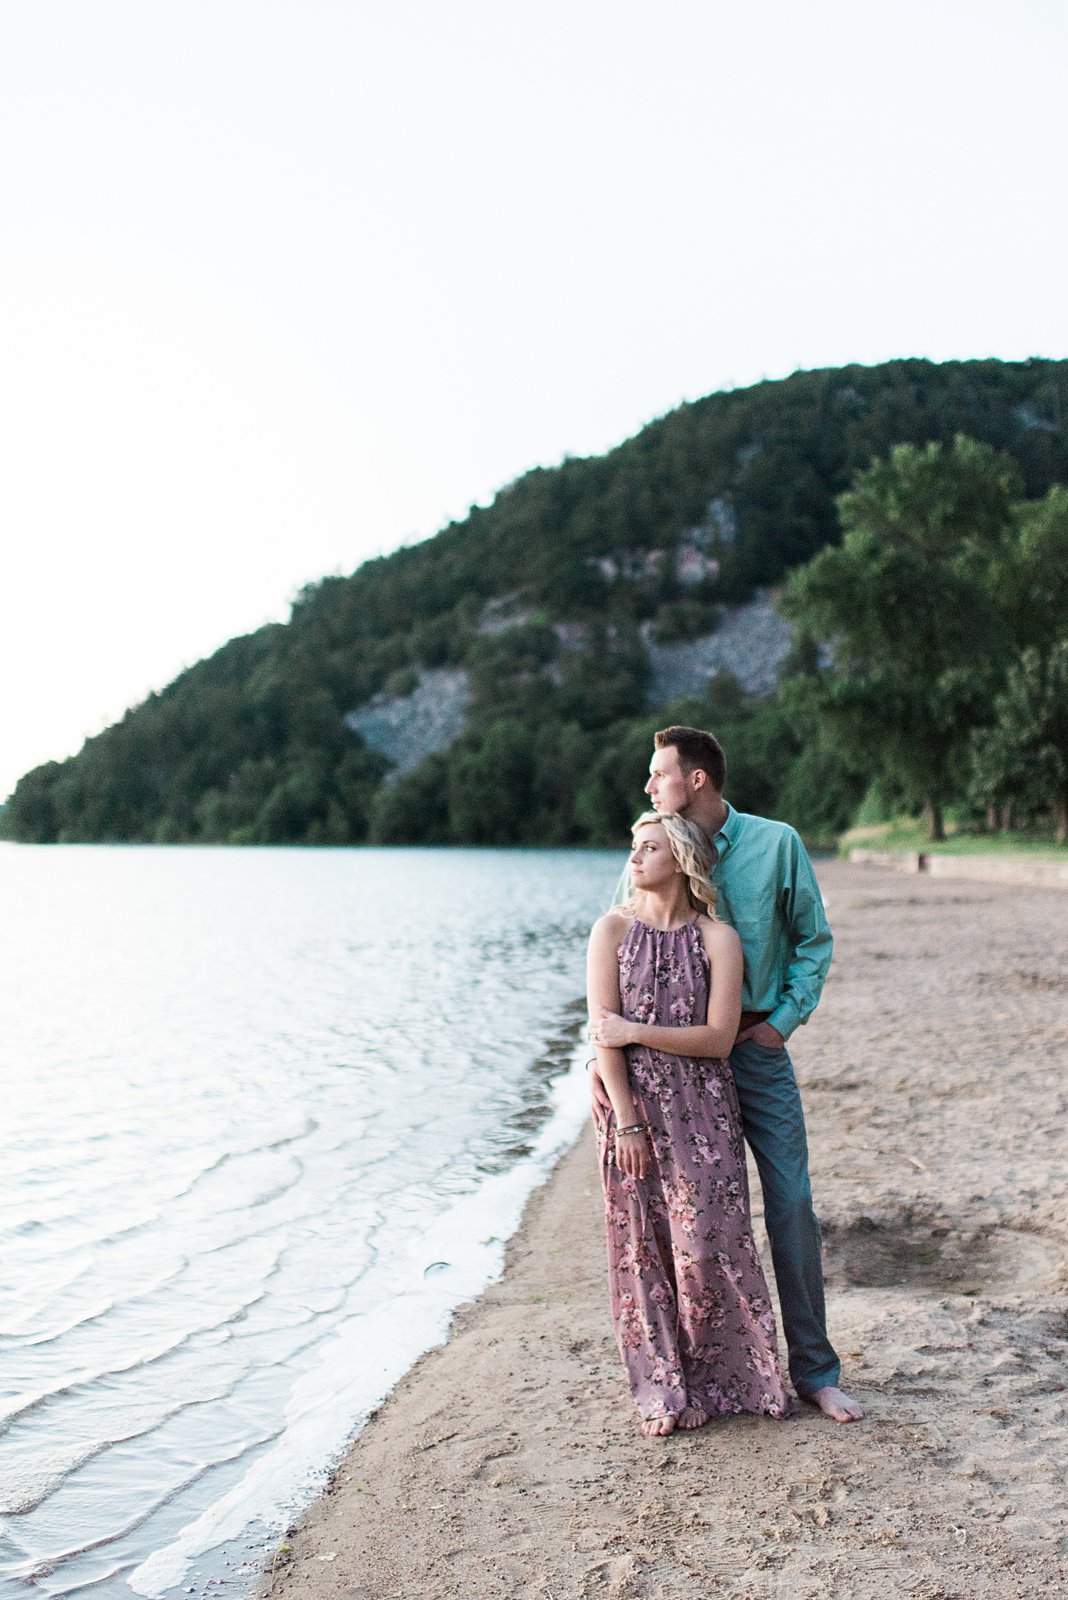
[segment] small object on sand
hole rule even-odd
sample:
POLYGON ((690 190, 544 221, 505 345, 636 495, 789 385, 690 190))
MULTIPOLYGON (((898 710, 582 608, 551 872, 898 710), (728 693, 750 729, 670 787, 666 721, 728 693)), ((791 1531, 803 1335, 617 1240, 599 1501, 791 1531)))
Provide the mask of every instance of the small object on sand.
POLYGON ((450 1269, 451 1264, 445 1261, 437 1261, 429 1264, 423 1270, 423 1277, 425 1278, 437 1271, 450 1269))

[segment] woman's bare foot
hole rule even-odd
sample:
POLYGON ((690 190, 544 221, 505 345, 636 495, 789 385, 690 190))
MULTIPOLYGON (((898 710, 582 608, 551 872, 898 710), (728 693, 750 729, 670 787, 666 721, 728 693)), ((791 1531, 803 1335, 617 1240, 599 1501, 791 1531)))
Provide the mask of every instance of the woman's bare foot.
POLYGON ((673 1415, 667 1415, 648 1419, 643 1419, 640 1424, 641 1432, 648 1437, 667 1436, 675 1430, 677 1418, 673 1415))
POLYGON ((695 1406, 687 1406, 678 1417, 677 1422, 678 1427, 685 1430, 692 1430, 703 1426, 711 1420, 711 1414, 695 1406))
POLYGON ((862 1406, 835 1386, 824 1386, 802 1397, 833 1420, 840 1423, 849 1423, 864 1419, 864 1411, 862 1406))

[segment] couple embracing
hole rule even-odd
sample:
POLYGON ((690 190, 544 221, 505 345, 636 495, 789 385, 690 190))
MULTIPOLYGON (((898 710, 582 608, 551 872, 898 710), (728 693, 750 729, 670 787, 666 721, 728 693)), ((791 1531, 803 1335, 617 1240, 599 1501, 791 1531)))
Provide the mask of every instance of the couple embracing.
POLYGON ((778 1358, 774 1312, 752 1234, 743 1139, 749 1143, 758 1166, 793 1388, 838 1423, 859 1421, 864 1411, 839 1388, 840 1365, 826 1331, 819 1228, 812 1207, 804 1116, 786 1043, 815 1009, 830 964, 832 939, 812 865, 796 832, 782 823, 736 812, 724 798, 726 760, 717 739, 700 729, 672 727, 657 733, 646 791, 653 806, 634 826, 630 895, 598 921, 591 935, 588 966, 590 1033, 597 1052, 591 1079, 606 1211, 611 1302, 619 1348, 644 1433, 654 1436, 703 1425, 715 1414, 746 1411, 784 1417, 792 1409, 778 1358))

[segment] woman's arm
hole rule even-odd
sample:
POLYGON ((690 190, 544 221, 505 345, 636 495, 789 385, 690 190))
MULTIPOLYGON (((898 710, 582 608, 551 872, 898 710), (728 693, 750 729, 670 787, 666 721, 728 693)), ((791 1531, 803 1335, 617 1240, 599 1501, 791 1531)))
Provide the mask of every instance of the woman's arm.
MULTIPOLYGON (((587 959, 587 991, 592 1037, 594 1016, 608 1006, 619 1007, 619 970, 617 948, 623 929, 618 916, 608 913, 595 924, 590 937, 587 959)), ((631 1092, 626 1061, 622 1048, 597 1041, 595 1045, 598 1071, 615 1115, 617 1128, 631 1127, 640 1120, 631 1092)), ((616 1137, 616 1163, 628 1176, 644 1177, 647 1157, 646 1139, 643 1134, 616 1137)))
POLYGON ((602 1002, 591 1029, 591 1036, 599 1047, 620 1049, 628 1045, 640 1045, 667 1053, 699 1058, 723 1058, 728 1056, 736 1038, 741 1011, 742 947, 737 933, 725 923, 702 920, 702 934, 711 970, 710 994, 706 1020, 703 1025, 669 1026, 633 1022, 618 1015, 618 998, 612 1006, 602 1002))

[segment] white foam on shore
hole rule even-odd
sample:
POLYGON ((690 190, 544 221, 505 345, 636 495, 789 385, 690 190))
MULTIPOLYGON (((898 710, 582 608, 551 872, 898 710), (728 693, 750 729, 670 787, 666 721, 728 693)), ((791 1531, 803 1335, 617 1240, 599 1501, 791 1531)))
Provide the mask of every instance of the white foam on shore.
POLYGON ((258 1528, 280 1533, 320 1490, 327 1474, 375 1408, 421 1355, 447 1339, 453 1312, 502 1275, 506 1242, 518 1227, 527 1200, 561 1154, 572 1145, 590 1111, 583 1048, 552 1086, 552 1112, 530 1152, 505 1173, 493 1176, 431 1222, 415 1247, 367 1277, 366 1288, 373 1286, 376 1310, 355 1316, 323 1346, 318 1366, 299 1379, 287 1404, 283 1433, 226 1495, 182 1529, 176 1538, 143 1561, 127 1578, 131 1590, 152 1600, 161 1600, 185 1580, 194 1561, 258 1528))

